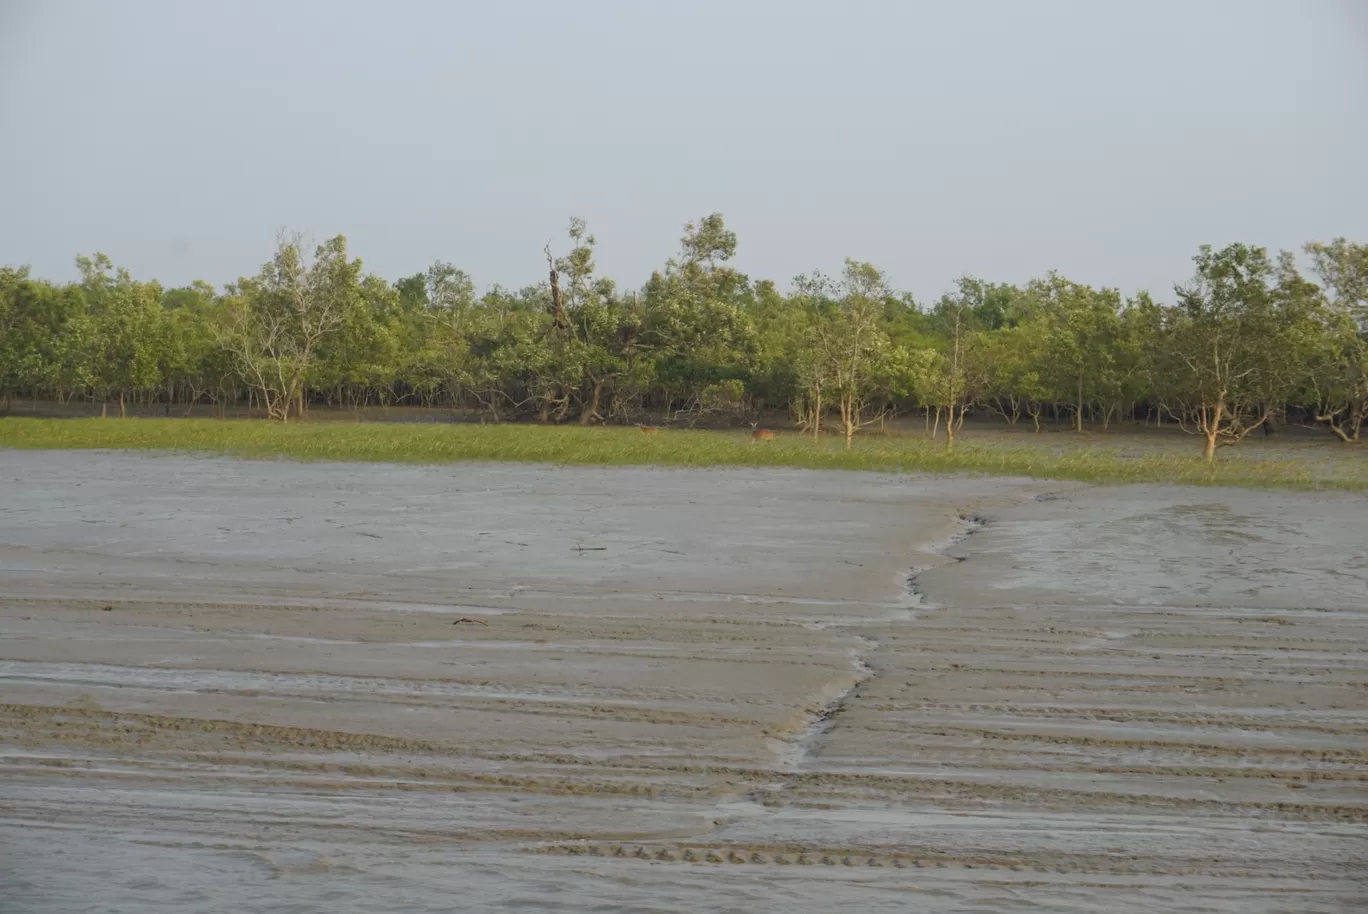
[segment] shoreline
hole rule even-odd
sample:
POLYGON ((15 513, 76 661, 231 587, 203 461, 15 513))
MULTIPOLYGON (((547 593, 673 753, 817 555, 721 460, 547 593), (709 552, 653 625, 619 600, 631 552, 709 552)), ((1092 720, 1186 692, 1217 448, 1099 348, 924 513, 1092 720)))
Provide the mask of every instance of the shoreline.
POLYGON ((1227 450, 1213 466, 1202 461, 1190 441, 1122 433, 1109 437, 1006 434, 977 430, 948 452, 941 443, 908 433, 858 437, 849 451, 835 437, 815 441, 786 432, 773 440, 754 444, 745 432, 679 429, 647 436, 630 427, 384 423, 327 421, 283 425, 257 420, 171 419, 50 419, 0 418, 0 450, 121 450, 253 458, 281 457, 292 460, 444 465, 465 462, 501 462, 575 466, 758 467, 891 473, 958 473, 1102 483, 1160 483, 1270 489, 1368 491, 1368 454, 1354 446, 1300 439, 1227 450))

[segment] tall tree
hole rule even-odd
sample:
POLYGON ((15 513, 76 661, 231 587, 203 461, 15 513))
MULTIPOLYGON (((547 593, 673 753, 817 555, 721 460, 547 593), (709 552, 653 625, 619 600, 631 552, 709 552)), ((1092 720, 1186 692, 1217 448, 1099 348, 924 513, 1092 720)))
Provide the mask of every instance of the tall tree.
POLYGON ((1323 316, 1323 331, 1308 338, 1312 362, 1306 374, 1307 401, 1314 419, 1325 426, 1342 442, 1357 442, 1368 415, 1368 245, 1350 243, 1342 237, 1328 243, 1310 243, 1305 248, 1324 287, 1331 295, 1323 316))
POLYGON ((1115 289, 1098 289, 1072 282, 1052 271, 1045 279, 1030 282, 1023 298, 1030 320, 1041 325, 1046 340, 1044 381, 1054 386, 1054 396, 1059 402, 1071 402, 1075 429, 1082 433, 1087 405, 1107 398, 1115 386, 1114 369, 1115 344, 1120 332, 1120 295, 1115 289))
POLYGON ((15 393, 24 390, 32 394, 42 389, 56 390, 73 381, 67 372, 73 363, 72 350, 84 347, 80 337, 80 319, 86 305, 78 289, 58 287, 51 283, 32 278, 27 267, 16 268, 0 267, 0 394, 7 410, 15 393))
POLYGON ((632 309, 631 337, 640 357, 652 361, 651 372, 668 405, 681 401, 692 411, 700 406, 704 388, 748 375, 756 357, 756 333, 751 311, 754 299, 749 279, 728 265, 737 248, 736 235, 726 229, 720 213, 686 225, 678 256, 670 258, 663 269, 653 273, 632 309))
POLYGON ((1164 395, 1168 409, 1184 429, 1202 437, 1204 459, 1213 461, 1217 448, 1234 444, 1265 423, 1291 382, 1286 364, 1292 341, 1291 311, 1275 289, 1276 268, 1263 248, 1233 244, 1216 252, 1204 245, 1194 259, 1197 274, 1189 284, 1176 287, 1178 305, 1167 312, 1161 332, 1154 342, 1162 349, 1158 361, 1166 378, 1164 395))
POLYGON ((105 403, 117 395, 121 418, 125 416, 128 394, 157 386, 160 376, 158 367, 163 341, 162 325, 161 288, 155 284, 136 282, 124 268, 115 271, 109 258, 98 253, 95 258, 77 257, 77 264, 82 276, 82 288, 87 300, 89 327, 84 355, 86 375, 105 403))
MULTIPOLYGON (((820 414, 823 393, 828 390, 836 401, 842 434, 848 449, 860 428, 883 417, 887 394, 896 383, 892 376, 900 367, 884 327, 885 301, 892 295, 885 275, 871 264, 847 259, 841 279, 837 283, 819 274, 799 278, 796 283, 810 310, 810 343, 806 350, 807 366, 804 374, 811 386, 815 410, 820 414), (875 418, 867 416, 871 398, 883 392, 885 400, 875 418)), ((820 432, 820 417, 816 415, 813 424, 814 436, 820 432)))
POLYGON ((961 277, 954 293, 942 296, 933 312, 934 324, 940 336, 940 342, 925 376, 923 396, 926 403, 945 413, 946 449, 953 449, 955 434, 962 428, 966 411, 981 397, 988 386, 988 367, 985 340, 979 324, 980 283, 970 277, 961 277))
POLYGON ((285 422, 293 411, 298 416, 302 411, 305 384, 323 343, 340 329, 359 291, 361 261, 348 259, 345 237, 338 236, 317 247, 311 261, 306 257, 300 236, 281 237, 274 258, 253 278, 244 278, 230 288, 225 324, 218 328, 220 344, 231 354, 245 382, 255 391, 270 418, 285 422))

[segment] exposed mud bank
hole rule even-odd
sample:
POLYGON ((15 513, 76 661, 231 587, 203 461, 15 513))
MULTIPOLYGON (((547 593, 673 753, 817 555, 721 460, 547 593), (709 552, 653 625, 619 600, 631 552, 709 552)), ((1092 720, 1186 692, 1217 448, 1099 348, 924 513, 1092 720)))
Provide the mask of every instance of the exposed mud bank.
POLYGON ((1368 817, 1368 502, 1343 496, 765 471, 340 466, 82 453, 0 455, 0 895, 15 912, 62 911, 99 899, 101 911, 448 910, 611 910, 1342 911, 1363 904, 1368 817))

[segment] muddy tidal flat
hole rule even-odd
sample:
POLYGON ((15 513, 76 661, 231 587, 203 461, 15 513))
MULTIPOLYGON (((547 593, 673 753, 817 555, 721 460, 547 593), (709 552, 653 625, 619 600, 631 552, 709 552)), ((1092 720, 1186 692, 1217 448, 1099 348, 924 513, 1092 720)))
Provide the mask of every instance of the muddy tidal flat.
POLYGON ((0 912, 214 912, 1022 912, 1338 912, 1368 910, 1368 499, 1362 496, 800 471, 311 464, 100 452, 0 452, 0 912))

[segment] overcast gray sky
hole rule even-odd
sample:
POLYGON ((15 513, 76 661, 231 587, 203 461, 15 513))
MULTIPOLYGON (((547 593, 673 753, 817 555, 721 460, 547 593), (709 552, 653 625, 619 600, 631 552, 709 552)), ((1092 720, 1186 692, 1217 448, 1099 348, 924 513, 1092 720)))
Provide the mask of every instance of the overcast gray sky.
POLYGON ((875 262, 902 288, 932 298, 963 273, 1014 283, 1056 268, 1075 280, 1169 294, 1199 244, 1239 240, 1283 249, 1339 235, 1368 242, 1368 2, 1364 0, 1252 0, 989 2, 837 0, 483 0, 479 2, 252 2, 0 0, 0 263, 29 263, 40 276, 68 278, 75 253, 103 251, 144 279, 229 281, 269 259, 278 227, 345 236, 370 270, 394 279, 446 258, 485 284, 525 285, 542 277, 542 246, 580 214, 599 238, 601 270, 634 287, 675 251, 683 222, 719 210, 740 236, 739 268, 783 282, 814 267, 835 272, 846 255, 875 262))

